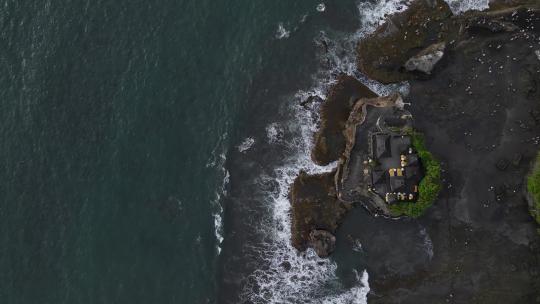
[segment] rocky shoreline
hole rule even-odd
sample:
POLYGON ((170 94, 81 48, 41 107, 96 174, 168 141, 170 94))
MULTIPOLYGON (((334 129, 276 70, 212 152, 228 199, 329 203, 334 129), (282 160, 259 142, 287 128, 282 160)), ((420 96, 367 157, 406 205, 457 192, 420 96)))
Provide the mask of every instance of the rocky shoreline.
MULTIPOLYGON (((368 77, 387 84, 406 80, 410 82, 410 92, 404 101, 412 104, 408 110, 414 115, 416 127, 426 135, 427 145, 443 163, 445 188, 435 204, 426 215, 419 220, 433 240, 435 252, 432 260, 420 262, 414 271, 384 267, 385 261, 376 260, 369 264, 370 281, 376 296, 369 303, 437 303, 441 302, 464 303, 532 303, 540 301, 540 240, 536 230, 536 224, 528 213, 523 184, 530 164, 535 158, 540 140, 540 89, 540 4, 536 1, 496 1, 485 11, 454 15, 444 1, 416 0, 404 12, 390 16, 386 22, 358 45, 358 69, 368 77), (501 166, 505 159, 509 165, 501 166)), ((327 256, 333 249, 334 233, 340 238, 339 224, 349 220, 347 214, 354 202, 340 200, 337 185, 340 169, 347 159, 347 150, 354 138, 347 131, 347 122, 356 101, 362 98, 373 98, 374 94, 352 77, 341 76, 321 108, 321 128, 316 134, 312 159, 319 164, 339 163, 337 171, 318 176, 301 173, 291 188, 293 245, 300 250, 316 246, 318 255, 327 256), (312 214, 307 221, 303 214, 312 214)))

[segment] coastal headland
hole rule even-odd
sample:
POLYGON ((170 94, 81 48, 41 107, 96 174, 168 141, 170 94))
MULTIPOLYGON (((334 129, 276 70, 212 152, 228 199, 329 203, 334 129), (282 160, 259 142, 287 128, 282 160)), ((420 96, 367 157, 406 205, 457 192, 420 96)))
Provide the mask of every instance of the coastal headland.
MULTIPOLYGON (((368 130, 359 130, 360 126, 373 126, 378 118, 390 112, 405 110, 414 118, 414 129, 423 134, 425 148, 440 162, 441 189, 433 204, 416 220, 400 219, 400 224, 409 227, 421 225, 425 234, 429 235, 433 250, 429 258, 381 252, 376 258, 365 252, 372 291, 370 303, 459 303, 536 303, 540 301, 540 238, 536 231, 538 226, 528 211, 526 178, 540 148, 540 5, 537 1, 494 1, 486 11, 471 11, 456 15, 444 1, 418 0, 412 2, 406 11, 391 16, 371 35, 358 44, 358 68, 365 76, 385 84, 408 81, 411 88, 407 96, 394 95, 378 97, 352 76, 340 76, 321 107, 321 127, 315 136, 312 157, 317 164, 338 163, 335 171, 314 177, 302 172, 291 187, 293 245, 301 251, 313 246, 319 255, 327 256, 334 250, 351 250, 351 241, 365 236, 350 214, 354 205, 361 205, 375 214, 392 216, 382 208, 376 208, 372 198, 348 196, 349 191, 362 180, 353 176, 364 172, 361 165, 366 160, 354 158, 367 154, 368 145, 362 146, 354 143, 367 143, 368 130)), ((407 248, 393 248, 399 251, 407 248)))

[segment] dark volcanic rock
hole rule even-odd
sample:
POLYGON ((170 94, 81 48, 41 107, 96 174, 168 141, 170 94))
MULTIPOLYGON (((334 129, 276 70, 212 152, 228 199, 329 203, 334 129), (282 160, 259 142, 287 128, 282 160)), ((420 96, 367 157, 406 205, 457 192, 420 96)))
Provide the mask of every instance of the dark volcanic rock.
POLYGON ((326 257, 330 255, 334 251, 335 247, 336 240, 335 236, 331 233, 327 231, 323 230, 313 230, 310 234, 309 242, 309 246, 314 249, 319 257, 326 257))
POLYGON ((401 13, 390 16, 387 21, 371 35, 360 42, 357 49, 358 53, 358 67, 362 72, 370 77, 383 83, 389 83, 412 79, 414 75, 406 72, 403 68, 406 61, 423 49, 435 43, 440 42, 441 34, 448 25, 442 21, 448 20, 452 13, 448 5, 443 0, 417 0, 410 5, 409 9, 401 13))
POLYGON ((371 97, 377 96, 371 90, 353 77, 344 75, 338 79, 338 81, 331 90, 326 101, 321 105, 321 127, 315 135, 315 144, 312 153, 312 158, 314 162, 320 165, 326 165, 338 159, 345 149, 345 139, 343 135, 343 131, 353 105, 358 98, 371 97))
MULTIPOLYGON (((294 182, 291 188, 290 196, 292 211, 292 243, 294 247, 301 251, 306 249, 310 244, 319 246, 320 252, 324 252, 322 244, 317 243, 313 243, 312 232, 316 230, 325 230, 332 233, 336 230, 344 215, 351 206, 337 199, 334 183, 334 179, 335 171, 328 173, 313 175, 309 175, 302 171, 294 182)), ((328 249, 332 248, 327 246, 328 249)))
POLYGON ((336 177, 338 189, 338 195, 341 200, 349 202, 360 202, 373 213, 381 212, 385 214, 389 214, 386 204, 376 196, 372 196, 366 191, 366 177, 364 174, 363 162, 367 160, 368 155, 367 144, 367 133, 374 128, 381 115, 388 114, 403 107, 403 100, 400 94, 395 93, 387 96, 359 99, 355 104, 346 123, 344 134, 346 139, 346 145, 345 150, 338 166, 338 171, 336 177), (371 196, 373 199, 364 199, 371 196))
POLYGON ((509 21, 505 21, 500 19, 492 18, 486 19, 483 15, 478 17, 469 19, 468 25, 469 29, 484 29, 490 31, 494 33, 503 32, 512 32, 520 29, 519 27, 513 23, 509 21))
MULTIPOLYGON (((485 32, 494 33, 512 33, 524 28, 528 30, 536 28, 540 25, 538 20, 528 20, 526 16, 530 11, 538 11, 539 1, 522 1, 529 4, 520 6, 516 8, 509 8, 512 1, 499 1, 491 6, 491 9, 485 12, 472 11, 459 16, 453 16, 447 4, 441 0, 415 0, 406 11, 390 16, 386 22, 371 35, 360 42, 357 48, 359 69, 366 75, 383 83, 391 83, 406 80, 425 78, 424 72, 419 66, 417 60, 409 61, 414 56, 421 50, 429 52, 429 46, 441 46, 437 43, 446 43, 447 51, 451 51, 462 43, 467 43, 471 35, 477 35, 485 32), (409 71, 420 71, 424 73, 413 73, 409 71)), ((433 55, 432 59, 438 58, 439 60, 424 60, 420 63, 426 64, 432 61, 437 62, 441 59, 433 55)), ((429 64, 424 70, 429 70, 429 64)))
MULTIPOLYGON (((415 126, 426 135, 426 146, 443 162, 446 187, 424 218, 409 225, 421 225, 432 242, 433 257, 413 272, 387 267, 386 261, 371 260, 368 269, 373 296, 369 298, 369 303, 535 303, 540 301, 540 280, 537 275, 540 264, 540 238, 536 232, 538 227, 528 213, 524 185, 525 177, 538 151, 540 124, 534 123, 540 110, 540 62, 534 52, 540 48, 540 15, 537 1, 533 1, 536 7, 509 9, 506 4, 496 4, 500 11, 472 12, 440 21, 446 24, 456 24, 453 44, 442 35, 442 40, 448 43, 447 53, 432 78, 414 79, 410 80, 409 109, 415 119, 415 126)), ((411 250, 404 245, 397 249, 394 241, 384 249, 404 252, 411 250)), ((382 70, 396 79, 404 75, 388 70, 382 70)), ((365 246, 366 255, 371 254, 369 246, 365 246)), ((406 265, 410 261, 404 257, 401 263, 406 265)), ((445 32, 444 25, 439 29, 445 32)))

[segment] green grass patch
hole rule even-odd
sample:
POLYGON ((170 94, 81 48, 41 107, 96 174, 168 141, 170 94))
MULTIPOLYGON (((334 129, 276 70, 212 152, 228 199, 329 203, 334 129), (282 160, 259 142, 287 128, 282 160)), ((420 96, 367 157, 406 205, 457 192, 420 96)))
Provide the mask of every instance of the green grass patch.
POLYGON ((527 178, 527 189, 529 193, 533 199, 533 205, 529 209, 531 214, 538 224, 540 224, 540 154, 538 154, 535 164, 531 173, 527 178))
MULTIPOLYGON (((422 134, 416 131, 408 132, 412 139, 412 145, 417 152, 425 171, 425 175, 419 185, 419 196, 417 202, 402 202, 388 206, 393 216, 397 216, 404 215, 415 218, 421 216, 427 208, 429 208, 436 199, 441 189, 441 169, 439 161, 429 152, 425 146, 424 138, 422 134)), ((538 194, 540 199, 540 171, 539 169, 538 180, 538 194)))

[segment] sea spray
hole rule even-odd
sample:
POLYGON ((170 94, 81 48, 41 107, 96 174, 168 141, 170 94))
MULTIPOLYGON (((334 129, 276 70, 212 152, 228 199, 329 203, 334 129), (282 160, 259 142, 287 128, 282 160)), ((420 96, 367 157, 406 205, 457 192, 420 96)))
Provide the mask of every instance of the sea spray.
POLYGON ((214 168, 218 171, 217 178, 217 185, 211 205, 213 210, 212 215, 214 222, 214 231, 217 242, 216 246, 217 254, 221 254, 221 245, 224 239, 223 234, 223 213, 224 211, 222 203, 223 198, 227 195, 227 188, 230 176, 228 171, 225 166, 226 160, 226 154, 228 139, 228 134, 224 133, 219 139, 211 154, 211 156, 206 164, 206 168, 214 168))
POLYGON ((245 152, 251 148, 255 142, 255 139, 251 137, 248 137, 244 139, 237 148, 239 152, 245 152))
POLYGON ((284 24, 280 22, 278 25, 278 28, 276 32, 275 37, 278 39, 284 39, 289 37, 290 35, 290 31, 285 28, 284 24))

